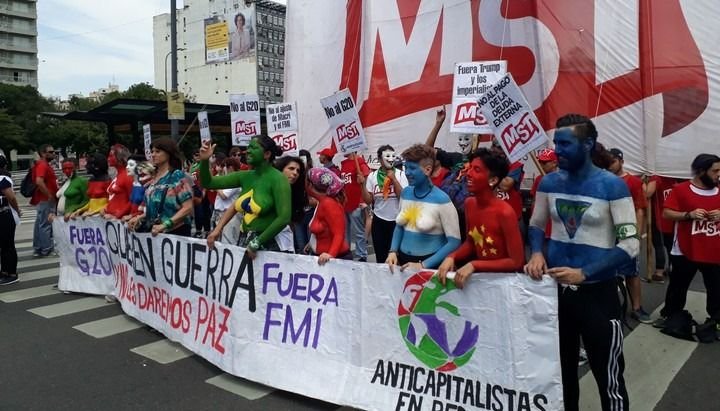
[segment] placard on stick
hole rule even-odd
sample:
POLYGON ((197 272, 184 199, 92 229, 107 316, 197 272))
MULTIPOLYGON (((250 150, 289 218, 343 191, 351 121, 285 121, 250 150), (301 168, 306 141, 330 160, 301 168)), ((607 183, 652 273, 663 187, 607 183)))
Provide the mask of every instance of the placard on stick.
POLYGON ((252 138, 260 133, 261 127, 260 120, 259 99, 257 94, 230 94, 230 101, 231 122, 232 134, 232 144, 236 146, 247 146, 252 138))
POLYGON ((344 89, 320 100, 330 126, 333 139, 339 152, 343 154, 360 151, 364 151, 368 148, 366 139, 353 98, 348 89, 344 89))
POLYGON ((511 163, 518 161, 531 152, 547 143, 548 138, 533 111, 510 73, 508 73, 488 90, 479 100, 479 111, 487 120, 494 134, 511 163))
POLYGON ((148 161, 152 160, 151 159, 151 145, 152 143, 151 128, 150 124, 144 124, 143 127, 144 146, 145 156, 148 161))
POLYGON ((453 81, 453 95, 451 113, 451 127, 449 131, 459 133, 484 134, 492 133, 492 129, 483 116, 477 114, 477 100, 507 73, 507 62, 503 60, 493 61, 456 63, 453 81))
POLYGON ((266 115, 267 129, 270 136, 283 151, 283 155, 290 155, 295 156, 299 154, 298 141, 298 126, 296 104, 293 102, 284 102, 282 103, 266 105, 266 115))
POLYGON ((201 144, 204 144, 206 142, 211 142, 212 140, 208 116, 206 111, 201 111, 197 114, 200 133, 201 144))

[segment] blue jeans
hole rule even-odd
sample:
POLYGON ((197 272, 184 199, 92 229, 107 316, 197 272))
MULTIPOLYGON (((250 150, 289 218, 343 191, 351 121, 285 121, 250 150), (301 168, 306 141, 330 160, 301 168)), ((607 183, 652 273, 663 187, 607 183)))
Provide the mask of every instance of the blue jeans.
POLYGON ((52 225, 48 220, 49 215, 55 211, 55 204, 48 201, 43 201, 37 204, 37 214, 33 234, 33 246, 34 252, 44 255, 51 253, 54 249, 52 225))
POLYGON ((366 215, 363 208, 358 208, 346 214, 346 238, 350 246, 354 241, 355 245, 354 256, 359 259, 362 258, 367 259, 367 241, 365 235, 365 223, 366 215))

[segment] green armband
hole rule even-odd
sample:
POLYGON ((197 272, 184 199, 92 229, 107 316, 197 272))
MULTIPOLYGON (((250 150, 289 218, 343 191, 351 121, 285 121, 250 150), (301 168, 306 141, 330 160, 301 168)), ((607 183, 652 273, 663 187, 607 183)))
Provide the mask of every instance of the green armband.
POLYGON ((163 226, 167 229, 169 229, 173 227, 173 223, 171 218, 164 218, 162 222, 163 226))

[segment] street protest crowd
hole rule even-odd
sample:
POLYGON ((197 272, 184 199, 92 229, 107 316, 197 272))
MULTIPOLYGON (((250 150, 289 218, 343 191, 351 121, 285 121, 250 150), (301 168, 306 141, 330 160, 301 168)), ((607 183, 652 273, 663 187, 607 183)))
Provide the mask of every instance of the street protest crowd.
MULTIPOLYGON (((246 145, 221 153, 208 141, 194 152, 191 164, 185 163, 174 140, 164 137, 152 141, 151 161, 133 157, 125 146, 115 144, 107 155, 98 153, 88 158, 89 181, 77 175, 74 161, 61 163, 65 181, 59 184, 49 163, 56 157, 52 146, 42 145, 30 177, 35 186, 31 201, 38 209, 32 246, 38 258, 53 254, 52 218, 76 219, 94 215, 123 220, 133 231, 205 238, 209 247, 219 242, 242 246, 251 258, 260 250, 315 255, 320 266, 335 258, 368 262, 368 244, 372 244, 375 260, 396 271, 434 269, 443 283, 450 277, 462 289, 471 275, 478 272, 524 272, 536 279, 548 274, 558 282, 559 302, 560 357, 566 409, 577 409, 579 396, 578 363, 585 352, 599 388, 603 409, 627 409, 629 401, 623 377, 624 363, 622 347, 625 310, 636 320, 656 326, 671 336, 693 339, 692 322, 684 308, 687 291, 696 272, 701 271, 707 292, 707 321, 694 332, 700 341, 715 341, 720 311, 720 156, 705 153, 687 161, 693 177, 686 181, 660 176, 633 176, 624 169, 623 147, 607 149, 600 143, 594 123, 584 115, 570 114, 558 118, 552 146, 533 153, 540 170, 529 194, 533 205, 524 213, 522 184, 526 163, 509 161, 499 144, 489 136, 460 134, 457 152, 434 147, 437 135, 445 119, 445 108, 438 110, 435 125, 426 139, 408 147, 381 146, 377 151, 378 165, 373 171, 361 154, 346 154, 337 166, 334 144, 318 152, 317 163, 306 149, 297 156, 285 156, 272 138, 259 134, 246 145), (642 305, 641 279, 659 283, 669 282, 662 317, 652 320, 642 305), (656 268, 649 277, 640 272, 638 261, 641 239, 651 236, 656 268), (627 290, 627 308, 618 299, 618 289, 627 290)), ((14 232, 13 213, 19 211, 5 167, 7 161, 0 156, 0 224, 14 232)), ((15 245, 3 235, 1 285, 18 281, 15 245)))

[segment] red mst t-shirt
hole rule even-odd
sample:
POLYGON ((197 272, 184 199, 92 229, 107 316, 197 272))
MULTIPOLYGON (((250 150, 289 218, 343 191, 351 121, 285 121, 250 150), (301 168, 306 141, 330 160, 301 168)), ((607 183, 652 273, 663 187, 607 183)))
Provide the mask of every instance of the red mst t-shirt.
MULTIPOLYGON (((353 158, 346 158, 341 163, 340 171, 341 171, 340 177, 344 184, 344 192, 346 197, 345 208, 344 206, 345 212, 351 212, 358 208, 359 205, 362 200, 362 190, 357 178, 358 168, 353 158)), ((358 155, 358 162, 360 170, 366 178, 370 174, 370 170, 363 157, 358 155)))
MULTIPOLYGON (((677 228, 676 240, 682 254, 690 260, 696 262, 715 264, 720 264, 720 222, 707 220, 685 220, 676 222, 677 228)), ((680 212, 689 212, 699 208, 710 211, 720 209, 720 190, 716 187, 711 190, 700 189, 689 181, 675 185, 665 202, 665 208, 680 212)))
POLYGON ((644 209, 648 207, 647 199, 644 192, 642 180, 638 177, 628 173, 622 176, 622 178, 628 187, 632 197, 635 209, 635 210, 644 209))

